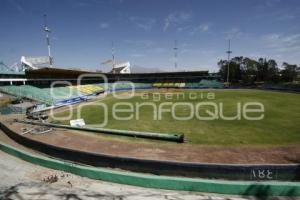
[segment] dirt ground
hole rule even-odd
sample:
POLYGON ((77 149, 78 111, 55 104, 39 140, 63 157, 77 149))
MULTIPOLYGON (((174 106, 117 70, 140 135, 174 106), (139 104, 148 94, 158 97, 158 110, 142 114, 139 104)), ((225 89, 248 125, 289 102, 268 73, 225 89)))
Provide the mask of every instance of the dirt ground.
MULTIPOLYGON (((147 159, 168 160, 191 162, 222 163, 242 163, 246 164, 279 163, 300 163, 300 147, 296 145, 276 146, 233 146, 235 147, 225 146, 193 145, 188 144, 166 143, 148 143, 142 142, 138 139, 130 141, 125 141, 106 138, 91 133, 69 130, 55 128, 50 132, 43 134, 33 134, 27 133, 24 136, 40 141, 51 144, 68 148, 91 152, 108 154, 118 156, 123 156, 147 159)), ((33 126, 20 123, 12 123, 12 119, 17 116, 11 116, 4 120, 8 126, 16 132, 21 133, 21 129, 25 127, 33 127, 33 126)))

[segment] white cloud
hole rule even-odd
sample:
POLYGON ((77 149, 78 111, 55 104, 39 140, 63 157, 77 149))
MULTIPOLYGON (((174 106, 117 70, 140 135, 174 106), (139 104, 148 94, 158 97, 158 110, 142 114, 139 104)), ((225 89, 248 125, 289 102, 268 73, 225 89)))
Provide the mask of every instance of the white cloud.
POLYGON ((9 2, 10 2, 12 6, 20 12, 24 12, 24 8, 23 7, 18 1, 14 0, 10 0, 9 2))
POLYGON ((215 55, 216 51, 214 50, 201 49, 197 48, 184 48, 180 50, 180 54, 185 54, 196 55, 200 56, 200 55, 204 57, 208 56, 215 55))
POLYGON ((129 56, 137 58, 146 56, 144 54, 134 53, 136 54, 132 54, 129 56))
POLYGON ((201 32, 205 32, 209 30, 209 25, 205 24, 200 26, 199 27, 199 28, 201 32))
POLYGON ((266 0, 265 2, 265 6, 268 7, 272 7, 276 5, 282 1, 280 0, 266 0))
POLYGON ((135 26, 144 30, 147 31, 152 29, 156 22, 156 20, 152 18, 147 18, 134 16, 130 16, 132 17, 129 17, 129 19, 135 26))
POLYGON ((272 42, 279 39, 280 35, 276 33, 271 33, 273 34, 268 34, 263 36, 262 39, 269 42, 272 42))
POLYGON ((197 33, 201 33, 209 31, 209 30, 211 26, 211 24, 209 23, 204 23, 206 24, 202 24, 191 29, 189 33, 191 34, 189 35, 193 35, 197 33))
POLYGON ((291 20, 295 19, 295 16, 293 14, 287 13, 288 14, 283 14, 279 15, 277 19, 282 21, 287 20, 291 20))
POLYGON ((274 50, 280 52, 289 52, 300 51, 300 35, 299 33, 295 34, 287 34, 271 33, 273 34, 269 34, 262 36, 262 40, 264 44, 268 47, 273 49, 274 50))
POLYGON ((186 22, 190 20, 192 16, 193 15, 189 12, 185 12, 181 11, 183 12, 175 12, 171 13, 164 19, 164 23, 163 30, 166 31, 169 27, 173 26, 177 26, 186 22))
POLYGON ((191 29, 191 26, 179 26, 181 27, 177 27, 177 31, 180 32, 187 31, 191 29))
POLYGON ((54 42, 55 41, 59 40, 58 37, 54 36, 51 38, 54 42))
POLYGON ((291 34, 283 33, 270 33, 272 34, 268 34, 261 36, 260 40, 259 40, 263 46, 262 48, 267 56, 275 59, 278 63, 282 62, 286 62, 299 64, 300 62, 300 34, 298 33, 291 34))
POLYGON ((239 28, 235 27, 229 30, 224 32, 225 34, 225 38, 228 39, 236 39, 241 37, 242 35, 243 37, 243 33, 239 28))
POLYGON ((77 4, 79 7, 83 7, 90 6, 90 4, 86 2, 80 2, 77 4))
POLYGON ((167 51, 165 48, 160 47, 157 47, 149 49, 150 52, 157 53, 158 54, 163 53, 167 51))
POLYGON ((100 28, 105 29, 109 28, 109 24, 104 22, 100 24, 100 28))
POLYGON ((151 40, 132 40, 126 39, 128 40, 124 40, 125 43, 129 45, 132 45, 136 47, 152 47, 155 43, 151 40))

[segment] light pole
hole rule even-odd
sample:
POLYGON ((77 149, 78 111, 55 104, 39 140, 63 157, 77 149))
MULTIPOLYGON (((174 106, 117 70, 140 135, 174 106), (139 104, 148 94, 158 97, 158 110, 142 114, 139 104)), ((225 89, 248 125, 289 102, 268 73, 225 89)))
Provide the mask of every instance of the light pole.
POLYGON ((228 59, 227 74, 227 83, 229 86, 229 80, 230 66, 230 55, 232 52, 230 49, 230 40, 229 38, 228 45, 228 51, 225 52, 228 54, 228 59))
POLYGON ((115 52, 114 43, 112 40, 111 46, 112 60, 112 67, 114 71, 115 65, 115 52))
POLYGON ((49 35, 51 31, 49 27, 47 25, 47 16, 45 13, 44 18, 44 30, 46 33, 46 38, 48 49, 48 54, 50 66, 51 68, 53 64, 53 60, 51 56, 51 52, 50 41, 49 35))
POLYGON ((178 54, 177 50, 178 52, 177 41, 176 39, 174 42, 174 49, 173 47, 174 53, 174 66, 176 71, 178 65, 177 62, 177 58, 178 54))

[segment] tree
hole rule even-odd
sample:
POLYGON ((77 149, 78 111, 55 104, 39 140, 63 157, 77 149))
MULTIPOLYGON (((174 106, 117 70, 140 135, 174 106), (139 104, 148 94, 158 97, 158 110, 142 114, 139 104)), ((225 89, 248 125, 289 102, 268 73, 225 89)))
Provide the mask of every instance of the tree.
POLYGON ((250 83, 250 84, 255 82, 257 74, 256 71, 258 63, 258 62, 252 59, 245 57, 242 62, 241 69, 242 76, 241 74, 241 76, 243 83, 250 83))
MULTIPOLYGON (((241 79, 241 72, 240 68, 241 58, 239 57, 235 57, 229 61, 229 82, 236 83, 241 79)), ((220 60, 218 63, 219 68, 220 68, 219 72, 221 76, 224 81, 227 81, 228 65, 228 61, 226 60, 220 60)))
POLYGON ((266 78, 268 71, 268 65, 266 59, 260 58, 258 60, 256 74, 256 81, 260 81, 258 82, 265 81, 266 79, 266 78))
POLYGON ((279 80, 279 70, 277 66, 277 62, 275 60, 271 59, 269 60, 268 61, 268 68, 267 77, 267 81, 276 82, 280 81, 279 80))
POLYGON ((282 76, 282 80, 286 82, 291 82, 297 79, 297 67, 298 69, 297 65, 293 65, 289 64, 286 62, 285 62, 281 65, 285 68, 281 71, 282 76))
POLYGON ((218 63, 218 65, 220 69, 219 68, 219 73, 221 77, 223 80, 224 81, 226 81, 227 75, 227 61, 225 60, 220 60, 218 63))
MULTIPOLYGON (((279 80, 279 69, 278 69, 276 61, 272 59, 268 60, 265 58, 259 58, 256 62, 256 60, 245 57, 239 56, 241 57, 235 57, 230 60, 229 66, 230 68, 229 81, 233 83, 236 83, 241 81, 246 84, 251 84, 255 82, 255 81, 264 82, 278 82, 279 80)), ((219 72, 224 81, 227 79, 228 61, 224 60, 220 60, 217 65, 221 68, 219 72)))

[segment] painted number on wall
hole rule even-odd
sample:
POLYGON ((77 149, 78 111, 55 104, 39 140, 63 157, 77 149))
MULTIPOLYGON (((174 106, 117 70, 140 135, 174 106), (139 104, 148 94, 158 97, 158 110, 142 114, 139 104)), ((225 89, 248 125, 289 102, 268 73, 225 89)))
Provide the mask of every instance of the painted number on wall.
POLYGON ((255 169, 251 171, 251 175, 252 179, 256 179, 271 180, 275 178, 275 172, 271 170, 267 169, 256 169, 255 171, 255 169))

